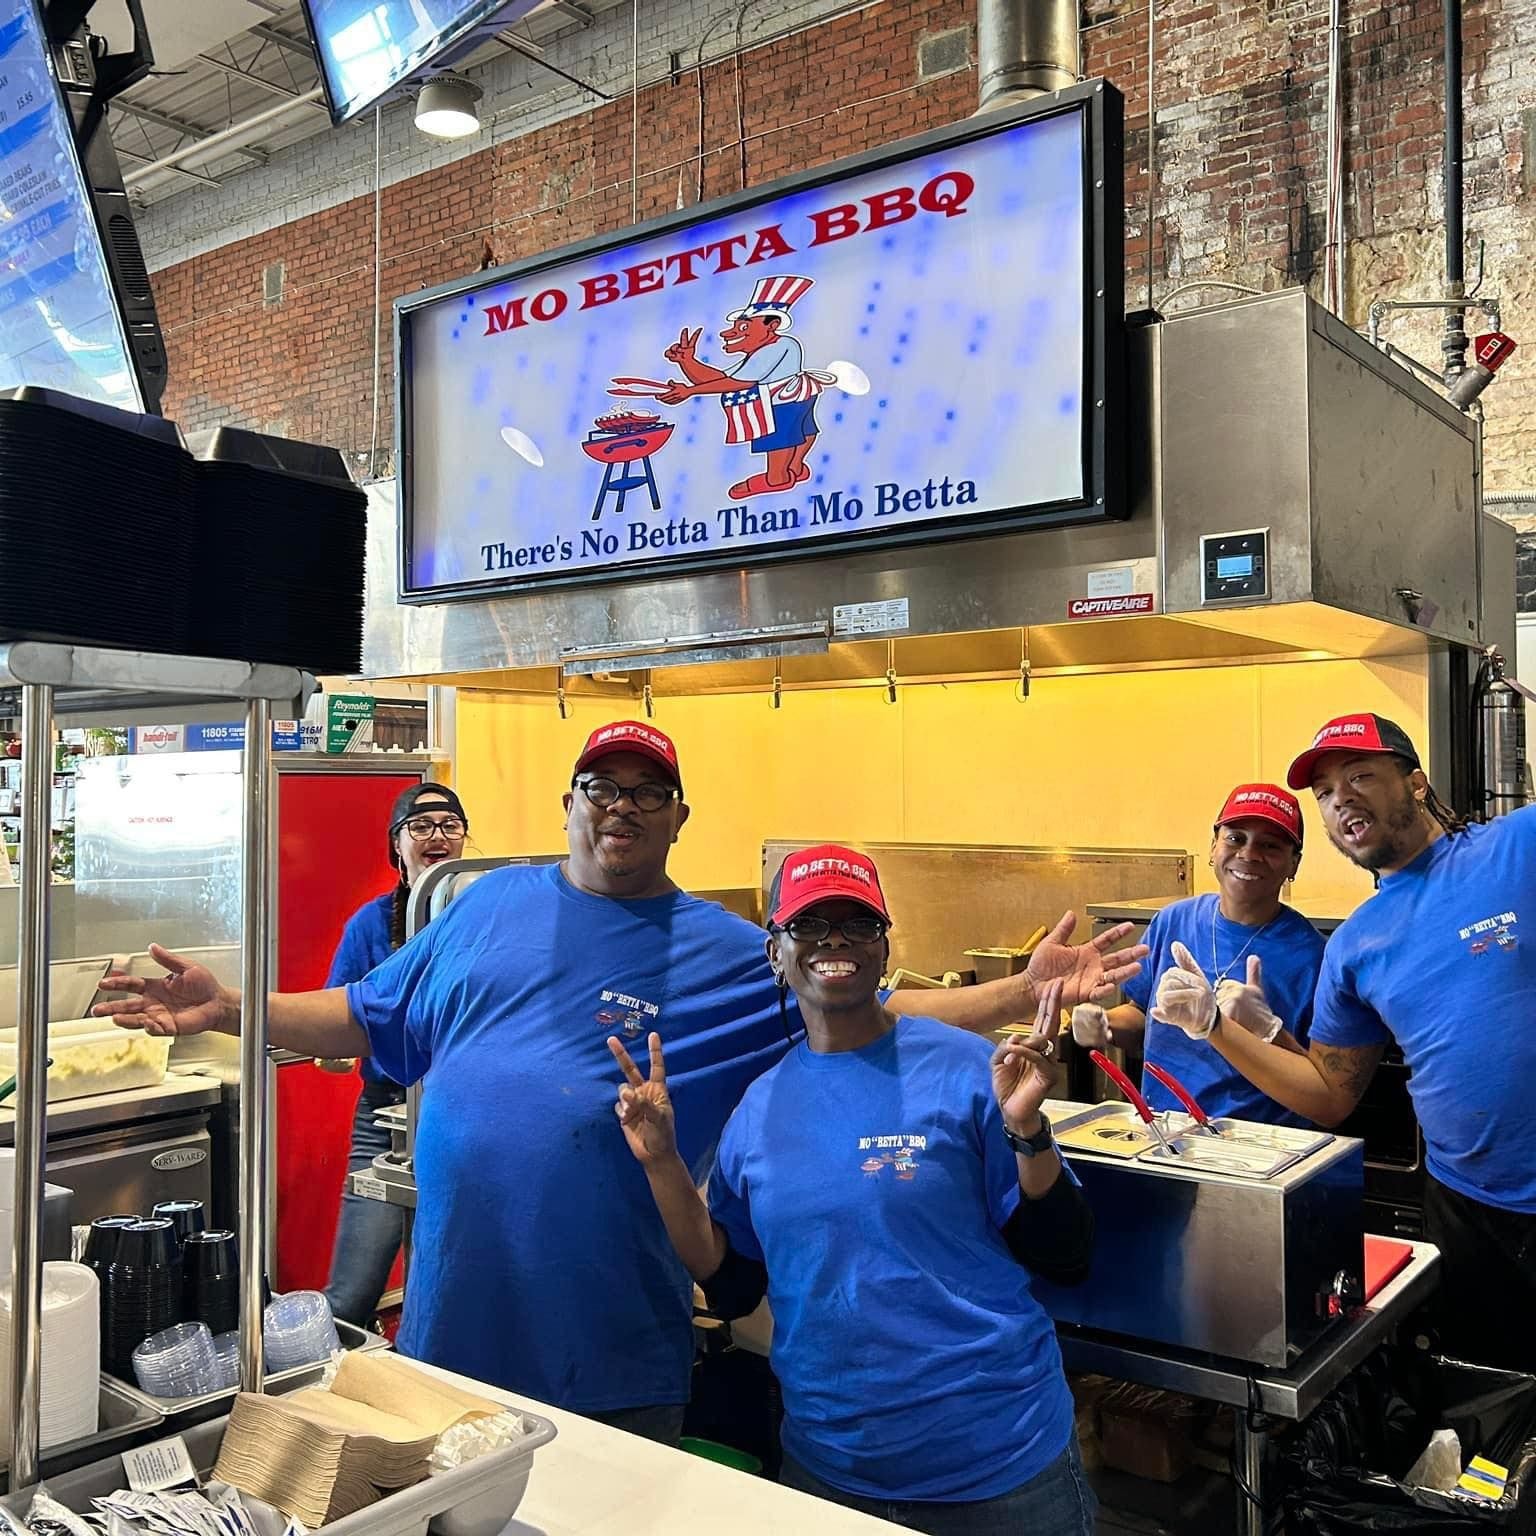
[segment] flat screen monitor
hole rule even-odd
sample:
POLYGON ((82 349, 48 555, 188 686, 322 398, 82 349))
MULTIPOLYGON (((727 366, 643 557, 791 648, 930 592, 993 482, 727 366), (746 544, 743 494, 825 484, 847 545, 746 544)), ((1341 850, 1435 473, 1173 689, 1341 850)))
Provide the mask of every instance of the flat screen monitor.
POLYGON ((1092 81, 1010 112, 994 113, 722 201, 397 300, 399 468, 403 513, 402 598, 416 601, 773 561, 1125 515, 1120 481, 1121 196, 1118 95, 1092 81))
POLYGON ((478 24, 502 11, 509 20, 532 8, 532 2, 509 5, 508 0, 305 0, 304 9, 318 55, 333 122, 340 123, 353 117, 418 70, 424 68, 478 24))
POLYGON ((34 384, 136 412, 146 409, 88 185, 35 0, 0 0, 0 390, 34 384))

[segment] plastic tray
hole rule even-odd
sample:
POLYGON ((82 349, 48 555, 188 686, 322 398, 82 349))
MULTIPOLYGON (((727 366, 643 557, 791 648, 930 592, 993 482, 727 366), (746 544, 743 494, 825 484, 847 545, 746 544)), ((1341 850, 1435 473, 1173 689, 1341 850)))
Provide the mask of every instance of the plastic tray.
MULTIPOLYGON (((217 1412, 227 1412, 237 1393, 236 1387, 198 1396, 176 1399, 160 1399, 147 1394, 135 1384, 130 1384, 108 1376, 114 1387, 152 1409, 173 1427, 211 1417, 217 1412)), ((326 1362, 318 1362, 267 1374, 266 1390, 292 1390, 318 1382, 325 1370, 326 1362)), ((343 1350, 368 1352, 389 1348, 388 1340, 338 1318, 334 1321, 343 1350)))
MULTIPOLYGON (((112 1446, 144 1438, 144 1432, 163 1424, 164 1416, 153 1400, 127 1388, 104 1373, 100 1380, 100 1403, 97 1433, 43 1450, 40 1459, 41 1475, 45 1480, 97 1460, 112 1446)), ((0 1481, 8 1488, 8 1462, 0 1460, 0 1481)))
MULTIPOLYGON (((425 1536, 429 1530, 436 1536, 498 1536, 513 1517, 525 1491, 535 1451, 556 1436, 556 1425, 538 1416, 518 1410, 531 1432, 516 1446, 492 1452, 464 1466, 443 1472, 323 1528, 328 1536, 425 1536)), ((114 1455, 47 1481, 50 1495, 78 1513, 89 1509, 90 1501, 126 1486, 121 1457, 114 1455)), ((228 1415, 182 1430, 192 1462, 205 1477, 216 1462, 228 1415)), ((8 1509, 23 1516, 32 1496, 29 1489, 0 1501, 8 1509)))

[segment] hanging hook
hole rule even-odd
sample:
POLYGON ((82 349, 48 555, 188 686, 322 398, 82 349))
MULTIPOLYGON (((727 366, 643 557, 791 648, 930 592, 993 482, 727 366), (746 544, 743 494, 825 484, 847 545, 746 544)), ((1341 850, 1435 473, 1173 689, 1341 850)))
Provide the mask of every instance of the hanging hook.
POLYGON ((1029 644, 1028 629, 1021 630, 1021 654, 1019 668, 1019 681, 1017 686, 1016 697, 1020 703, 1029 700, 1031 689, 1031 663, 1029 653, 1029 644))
POLYGON ((557 669, 556 692, 556 700, 560 718, 564 720, 570 718, 570 711, 568 706, 565 685, 565 677, 563 667, 557 669))
POLYGON ((782 708, 782 693, 783 689, 782 668, 782 653, 775 661, 775 665, 772 686, 772 708, 776 710, 782 708))
POLYGON ((647 719, 654 718, 654 710, 652 680, 652 672, 647 669, 643 689, 643 698, 645 715, 647 719))

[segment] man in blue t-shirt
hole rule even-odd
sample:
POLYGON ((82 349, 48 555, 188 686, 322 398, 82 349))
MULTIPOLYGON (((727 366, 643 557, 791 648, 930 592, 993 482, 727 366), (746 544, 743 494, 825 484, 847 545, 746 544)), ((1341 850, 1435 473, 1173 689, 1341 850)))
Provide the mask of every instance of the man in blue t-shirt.
MULTIPOLYGON (((690 1137, 683 1154, 702 1179, 726 1119, 747 1085, 784 1053, 788 1018, 764 951, 761 929, 679 890, 666 873, 669 850, 689 817, 674 743, 652 726, 627 720, 595 730, 578 758, 564 801, 570 856, 559 866, 494 869, 456 898, 431 924, 362 980, 341 989, 269 998, 271 1042, 315 1057, 371 1056, 391 1079, 425 1085, 414 1153, 418 1200, 400 1348, 419 1359, 660 1439, 677 1439, 688 1394, 693 1351, 691 1287, 649 1196, 643 1175, 613 1130, 611 1036, 666 1035, 675 1094, 690 1137)), ((1073 1003, 1133 976, 1144 947, 1105 956, 1130 925, 1073 947, 1071 913, 1031 958, 1031 973, 978 987, 893 994, 887 1006, 983 1032, 1034 1015, 1036 987, 1060 976, 1073 1003)), ((240 998, 201 968, 156 949, 171 975, 151 983, 113 977, 112 988, 139 994, 101 1010, 158 1035, 239 1030, 240 998)))
MULTIPOLYGON (((1331 720, 1290 768, 1289 783, 1313 790, 1331 841, 1347 858, 1378 876, 1379 888, 1335 933, 1326 949, 1307 1054, 1290 1052, 1219 1024, 1209 1037, 1216 1050, 1265 1092, 1319 1123, 1335 1126, 1355 1108, 1390 1040, 1398 1042, 1411 1073, 1409 1088, 1427 1146, 1426 1233, 1441 1251, 1441 1342, 1449 1351, 1480 1362, 1536 1371, 1536 1122, 1530 1099, 1536 1076, 1536 940, 1526 930, 1536 916, 1536 807, 1469 827, 1437 799, 1407 733, 1381 716, 1362 714, 1331 720)), ((1209 1023, 1215 1008, 1208 984, 1178 973, 1159 989, 1159 1007, 1186 1031, 1209 1023)))
POLYGON ((1151 953, 1140 975, 1122 988, 1126 1003, 1108 1012, 1091 1003, 1077 1006, 1072 1019, 1075 1043, 1099 1050, 1110 1044, 1140 1048, 1145 1064, 1141 1092, 1154 1110, 1181 1110, 1180 1100, 1148 1068, 1162 1068, 1178 1080, 1209 1115, 1280 1124, 1305 1124, 1304 1119, 1262 1092, 1202 1043, 1160 1019, 1152 1000, 1158 980, 1170 969, 1191 961, 1208 977, 1224 1017, 1269 1040, 1282 1038, 1304 1049, 1312 1017, 1313 997, 1325 943, 1309 921, 1281 901, 1281 891, 1300 866, 1303 841, 1302 809, 1293 795, 1272 784, 1243 784, 1229 794, 1214 827, 1210 859, 1219 891, 1175 902, 1155 915, 1145 936, 1151 953))

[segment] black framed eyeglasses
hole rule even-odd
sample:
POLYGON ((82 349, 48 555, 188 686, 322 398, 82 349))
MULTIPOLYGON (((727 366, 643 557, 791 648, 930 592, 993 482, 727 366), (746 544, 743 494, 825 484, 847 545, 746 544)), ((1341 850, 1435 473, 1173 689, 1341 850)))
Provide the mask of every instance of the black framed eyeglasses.
POLYGON ((449 841, 461 839, 466 836, 467 826, 459 817, 447 816, 439 820, 423 816, 408 820, 403 825, 405 830, 415 842, 426 842, 438 835, 449 841))
POLYGON ((652 813, 659 811, 680 795, 679 788, 648 781, 631 786, 624 786, 606 777, 588 776, 575 779, 572 786, 581 791, 592 805, 601 809, 610 808, 623 798, 628 798, 641 812, 652 813))
POLYGON ((796 916, 780 929, 797 942, 817 943, 825 940, 835 928, 848 943, 871 943, 880 940, 888 931, 889 925, 879 915, 853 915, 835 923, 821 916, 796 916))

